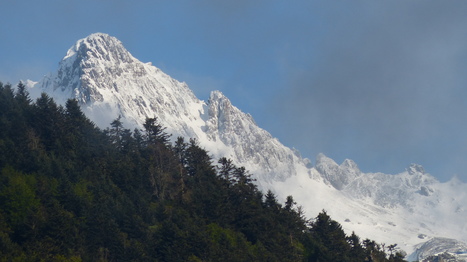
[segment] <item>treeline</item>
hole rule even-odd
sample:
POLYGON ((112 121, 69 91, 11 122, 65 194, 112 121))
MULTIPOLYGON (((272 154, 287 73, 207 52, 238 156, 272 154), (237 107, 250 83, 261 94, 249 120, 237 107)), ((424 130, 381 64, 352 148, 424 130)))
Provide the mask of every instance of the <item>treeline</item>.
POLYGON ((31 100, 25 86, 21 83, 14 89, 8 84, 0 84, 0 261, 360 261, 403 261, 403 256, 392 246, 388 249, 369 240, 362 241, 354 234, 347 236, 338 223, 330 218, 324 211, 311 221, 307 220, 292 198, 288 197, 282 205, 271 191, 264 194, 257 189, 251 176, 244 168, 235 166, 229 159, 212 160, 208 153, 194 140, 186 141, 180 137, 171 145, 168 135, 156 119, 147 119, 143 130, 129 130, 124 128, 120 119, 115 119, 107 130, 100 130, 83 114, 76 100, 69 100, 63 108, 45 94, 35 101, 31 100))

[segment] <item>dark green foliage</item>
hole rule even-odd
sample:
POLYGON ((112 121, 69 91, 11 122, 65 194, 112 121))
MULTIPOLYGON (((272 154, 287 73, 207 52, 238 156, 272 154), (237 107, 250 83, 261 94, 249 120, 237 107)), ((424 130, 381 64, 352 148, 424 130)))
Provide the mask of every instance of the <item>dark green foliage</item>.
POLYGON ((165 128, 160 125, 157 120, 157 118, 147 118, 144 125, 143 125, 145 130, 146 138, 146 142, 149 144, 167 144, 169 141, 170 135, 164 132, 165 128))
POLYGON ((111 122, 110 127, 102 132, 82 112, 76 100, 69 100, 63 109, 44 93, 33 103, 21 82, 15 92, 11 86, 0 83, 0 261, 389 261, 402 261, 403 257, 391 245, 389 257, 380 246, 368 239, 361 243, 357 235, 346 236, 340 225, 323 212, 309 225, 291 196, 282 205, 270 190, 264 197, 254 184, 250 174, 242 167, 235 166, 231 160, 222 157, 215 166, 208 153, 193 139, 188 142, 179 137, 173 146, 169 142, 169 136, 155 118, 147 119, 143 130, 131 131, 123 127, 120 117, 111 122))
MULTIPOLYGON (((346 236, 339 223, 331 219, 329 215, 323 210, 311 223, 309 230, 309 234, 305 234, 303 241, 306 251, 305 253, 306 261, 328 261, 359 262, 363 261, 374 262, 387 262, 404 261, 400 252, 393 253, 394 249, 392 250, 390 256, 385 252, 384 245, 380 245, 375 242, 368 239, 361 242, 358 236, 353 231, 350 236, 346 236)), ((395 248, 396 245, 390 245, 395 248)))

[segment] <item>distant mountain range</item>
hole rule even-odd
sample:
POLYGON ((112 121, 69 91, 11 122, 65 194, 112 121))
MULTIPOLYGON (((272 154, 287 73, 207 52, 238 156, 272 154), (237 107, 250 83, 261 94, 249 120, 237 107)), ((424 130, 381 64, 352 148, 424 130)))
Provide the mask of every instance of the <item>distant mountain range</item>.
MULTIPOLYGON (((451 238, 457 247, 461 241, 467 241, 467 184, 455 179, 442 184, 420 166, 412 163, 404 172, 393 175, 378 173, 362 173, 355 162, 346 159, 341 165, 322 154, 318 154, 314 166, 296 150, 287 147, 265 130, 258 126, 251 115, 242 112, 232 104, 230 100, 219 91, 212 91, 208 101, 199 100, 185 83, 177 81, 149 63, 140 62, 129 53, 118 39, 103 33, 96 33, 78 41, 67 52, 56 72, 48 74, 38 82, 30 82, 31 93, 46 92, 60 104, 71 98, 77 99, 86 115, 101 128, 107 128, 111 121, 121 116, 127 128, 141 128, 147 117, 157 117, 173 138, 180 136, 187 138, 196 138, 216 159, 224 156, 233 160, 237 165, 244 166, 253 174, 260 189, 274 191, 281 200, 290 194, 304 209, 308 217, 315 217, 323 208, 335 219, 340 222, 347 232, 355 231, 358 235, 389 244, 397 243, 400 248, 410 253, 417 250, 410 258, 417 259, 428 256, 430 251, 422 252, 423 244, 438 237, 451 238)), ((443 250, 450 251, 449 243, 443 250)))

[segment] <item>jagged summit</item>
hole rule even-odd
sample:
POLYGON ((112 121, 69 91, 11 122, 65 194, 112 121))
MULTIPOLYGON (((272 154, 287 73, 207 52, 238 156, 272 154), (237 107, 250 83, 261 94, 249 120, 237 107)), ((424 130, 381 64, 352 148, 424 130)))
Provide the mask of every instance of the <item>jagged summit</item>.
MULTIPOLYGON (((101 33, 96 33, 79 40, 68 50, 66 55, 59 64, 59 68, 56 73, 47 75, 39 84, 42 89, 54 92, 58 89, 62 92, 67 93, 67 96, 76 98, 81 103, 91 103, 95 101, 103 102, 103 94, 96 89, 98 88, 92 78, 102 76, 120 76, 127 67, 136 60, 123 46, 121 42, 114 37, 101 33), (87 77, 91 75, 95 77, 87 77)), ((133 71, 138 74, 143 75, 145 74, 144 68, 140 66, 136 66, 133 71)))
POLYGON ((81 59, 89 57, 99 58, 116 63, 131 63, 134 59, 128 51, 124 47, 122 43, 116 38, 104 33, 93 33, 87 37, 77 41, 76 44, 69 49, 64 59, 65 60, 72 57, 76 57, 76 59, 81 59))
POLYGON ((231 101, 219 91, 213 91, 207 103, 208 107, 206 124, 204 128, 209 141, 217 141, 233 149, 229 151, 229 154, 240 163, 253 169, 250 170, 261 176, 261 181, 270 181, 273 179, 283 180, 289 177, 297 174, 297 168, 304 168, 308 162, 295 153, 292 149, 288 148, 283 145, 269 133, 263 129, 259 128, 250 114, 243 113, 239 109, 232 105, 231 101))
MULTIPOLYGON (((101 33, 97 33, 79 40, 68 51, 66 55, 59 64, 57 72, 48 75, 37 85, 60 102, 69 98, 77 99, 92 120, 102 127, 108 126, 109 120, 121 115, 126 119, 127 123, 134 127, 141 126, 145 118, 157 116, 163 122, 171 123, 168 127, 174 130, 180 130, 180 125, 187 125, 180 123, 174 123, 170 120, 175 117, 183 118, 188 115, 189 105, 202 103, 195 96, 186 84, 174 80, 157 68, 149 64, 141 62, 135 58, 125 49, 120 41, 114 37, 101 33)), ((194 135, 191 129, 185 127, 181 135, 194 135)))
POLYGON ((357 165, 354 161, 347 159, 339 166, 335 161, 321 153, 317 155, 316 164, 316 168, 320 174, 322 174, 324 181, 330 184, 334 187, 339 190, 343 189, 361 175, 361 171, 359 169, 357 165))
POLYGON ((407 169, 406 167, 407 172, 411 175, 420 174, 425 174, 425 170, 424 170, 423 166, 420 166, 422 165, 412 163, 407 169))
MULTIPOLYGON (((246 114, 242 112, 237 108, 233 106, 230 100, 223 94, 219 91, 216 90, 211 92, 208 102, 209 108, 208 114, 209 118, 207 125, 207 127, 212 136, 217 130, 221 134, 220 138, 227 143, 236 143, 240 141, 230 141, 231 136, 228 134, 235 133, 240 136, 240 132, 246 129, 249 130, 257 126, 250 114, 246 114)), ((268 132, 267 137, 272 137, 268 132)))

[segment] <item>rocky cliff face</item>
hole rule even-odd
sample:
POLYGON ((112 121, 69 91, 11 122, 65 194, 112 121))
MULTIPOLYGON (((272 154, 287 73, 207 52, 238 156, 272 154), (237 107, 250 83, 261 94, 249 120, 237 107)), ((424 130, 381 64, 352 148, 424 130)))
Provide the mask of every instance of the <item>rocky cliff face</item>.
POLYGON ((292 150, 282 145, 279 141, 266 131, 257 126, 251 115, 242 112, 231 104, 230 100, 218 91, 213 91, 208 101, 208 115, 205 127, 205 131, 208 139, 212 141, 219 141, 227 147, 232 148, 231 157, 238 161, 237 162, 247 166, 257 174, 260 173, 265 174, 260 180, 268 181, 275 179, 283 180, 290 176, 297 175, 297 166, 305 167, 306 162, 292 150))

